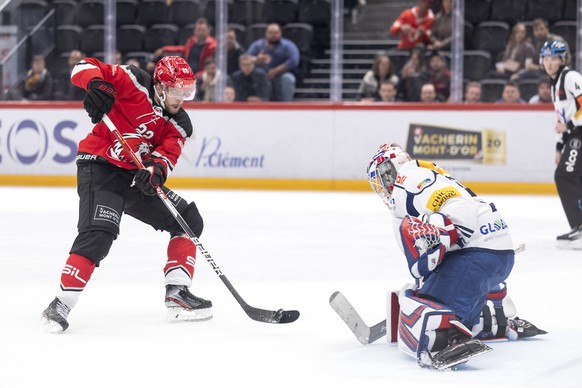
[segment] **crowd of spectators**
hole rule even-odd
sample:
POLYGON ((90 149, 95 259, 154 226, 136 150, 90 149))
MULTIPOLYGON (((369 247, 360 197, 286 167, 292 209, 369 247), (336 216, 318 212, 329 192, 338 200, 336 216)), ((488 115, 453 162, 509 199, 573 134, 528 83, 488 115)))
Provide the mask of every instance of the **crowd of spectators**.
MULTIPOLYGON (((295 94, 301 54, 296 44, 283 36, 283 30, 278 23, 268 24, 262 37, 248 43, 248 48, 238 41, 236 29, 230 28, 226 35, 227 57, 226 74, 221 74, 215 60, 217 41, 212 34, 212 26, 203 16, 195 23, 190 37, 181 45, 169 45, 160 47, 151 54, 151 61, 144 65, 146 71, 152 72, 156 61, 164 55, 179 55, 186 59, 197 76, 197 101, 214 101, 218 100, 248 102, 277 101, 292 101, 295 94), (216 87, 220 79, 225 79, 226 89, 222 98, 217 98, 216 87)), ((408 52, 409 57, 401 67, 396 66, 389 52, 378 52, 362 78, 356 93, 356 100, 364 102, 419 102, 442 103, 449 101, 451 76, 448 51, 451 46, 453 0, 417 0, 416 5, 403 11, 390 26, 389 34, 399 39, 398 50, 408 52)), ((514 24, 504 50, 498 57, 487 77, 506 81, 503 91, 494 102, 525 102, 520 96, 519 84, 524 80, 539 80, 538 92, 534 97, 526 96, 530 103, 549 102, 549 84, 539 66, 538 51, 545 41, 564 38, 550 32, 548 21, 536 18, 531 23, 532 35, 528 37, 526 24, 519 22, 514 24)), ((85 92, 68 82, 71 70, 86 54, 74 49, 69 56, 68 65, 53 74, 47 70, 43 56, 35 56, 16 96, 26 100, 82 100, 85 92)), ((464 101, 474 103, 482 101, 483 88, 478 80, 465 80, 464 101)), ((140 66, 140 62, 134 59, 122 62, 121 53, 117 52, 115 63, 140 66)), ((567 61, 572 59, 568 50, 567 61)))

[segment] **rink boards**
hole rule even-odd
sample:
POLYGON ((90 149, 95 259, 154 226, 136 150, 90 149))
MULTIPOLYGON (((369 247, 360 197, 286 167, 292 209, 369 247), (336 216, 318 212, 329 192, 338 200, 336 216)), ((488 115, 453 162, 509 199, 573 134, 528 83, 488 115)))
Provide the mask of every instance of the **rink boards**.
MULTIPOLYGON (((553 177, 556 135, 553 130, 557 116, 549 105, 484 105, 356 104, 193 104, 185 106, 194 124, 195 137, 188 141, 170 182, 173 187, 202 188, 236 188, 326 190, 369 190, 366 180, 366 166, 380 144, 395 142, 408 150, 414 158, 434 161, 451 172, 456 178, 469 184, 477 191, 499 193, 554 193, 553 177)), ((93 128, 80 103, 8 103, 0 105, 0 185, 74 185, 76 145, 93 128)))

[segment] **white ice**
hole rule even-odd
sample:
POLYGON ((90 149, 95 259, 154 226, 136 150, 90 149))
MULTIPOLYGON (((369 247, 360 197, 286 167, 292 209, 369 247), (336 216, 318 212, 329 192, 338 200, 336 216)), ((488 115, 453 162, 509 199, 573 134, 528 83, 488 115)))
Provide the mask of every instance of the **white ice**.
POLYGON ((201 241, 245 300, 253 306, 269 309, 299 309, 302 315, 297 322, 285 325, 259 323, 249 319, 204 259, 199 257, 192 292, 213 301, 214 318, 207 322, 170 324, 165 321, 163 274, 168 237, 127 216, 123 218, 121 235, 79 299, 77 306, 69 315, 70 329, 61 335, 45 334, 40 324, 40 313, 54 297, 59 283, 60 272, 76 233, 77 199, 75 188, 0 188, 0 387, 253 387, 395 387, 412 385, 424 387, 582 387, 582 347, 579 342, 582 319, 578 284, 582 267, 582 251, 565 251, 554 248, 555 236, 569 229, 557 196, 483 196, 495 202, 512 229, 515 243, 524 242, 528 249, 518 256, 507 285, 521 317, 529 320, 550 333, 527 341, 492 343, 494 351, 479 357, 451 372, 426 371, 383 339, 366 347, 360 344, 327 303, 329 296, 338 289, 344 293, 370 325, 385 317, 385 294, 411 280, 404 260, 395 243, 388 211, 373 193, 225 191, 178 190, 183 197, 196 202, 206 222, 201 241))

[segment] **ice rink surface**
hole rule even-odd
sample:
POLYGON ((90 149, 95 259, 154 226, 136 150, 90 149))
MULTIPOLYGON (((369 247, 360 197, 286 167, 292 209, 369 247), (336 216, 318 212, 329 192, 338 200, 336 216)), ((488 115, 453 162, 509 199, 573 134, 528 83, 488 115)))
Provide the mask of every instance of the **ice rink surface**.
POLYGON ((271 325, 250 320, 203 258, 199 257, 192 292, 213 302, 214 319, 205 322, 172 324, 166 322, 162 268, 166 259, 167 236, 124 215, 119 237, 106 260, 98 268, 69 317, 70 329, 62 335, 45 334, 40 323, 40 313, 55 296, 61 271, 76 233, 77 197, 74 187, 49 189, 0 187, 0 387, 279 387, 398 387, 412 385, 422 387, 582 387, 582 348, 579 341, 582 310, 579 305, 579 281, 582 268, 582 251, 564 251, 554 248, 555 236, 569 230, 558 196, 483 196, 496 204, 512 230, 515 243, 525 242, 527 250, 516 257, 516 264, 507 284, 519 315, 550 333, 527 341, 492 343, 494 351, 476 358, 452 372, 426 371, 383 339, 363 347, 327 303, 330 295, 340 289, 360 312, 367 324, 374 324, 385 317, 385 294, 412 280, 394 240, 388 208, 372 193, 225 191, 177 190, 183 197, 196 202, 206 222, 201 241, 245 300, 253 306, 268 309, 299 309, 302 315, 297 322, 286 325, 271 325))

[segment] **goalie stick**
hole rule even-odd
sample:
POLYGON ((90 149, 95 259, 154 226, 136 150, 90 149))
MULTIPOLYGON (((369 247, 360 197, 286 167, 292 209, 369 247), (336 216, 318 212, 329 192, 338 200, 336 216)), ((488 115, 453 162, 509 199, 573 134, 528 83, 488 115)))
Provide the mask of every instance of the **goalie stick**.
MULTIPOLYGON (((256 321, 275 324, 284 323, 291 323, 298 319, 300 313, 296 310, 288 310, 280 309, 276 311, 257 308, 246 303, 227 278, 209 253, 203 246, 186 222, 163 191, 161 187, 157 185, 156 192, 158 196, 172 215, 180 225, 184 231, 196 246, 200 252, 223 282, 247 315, 252 319, 256 321)), ((139 169, 145 169, 143 163, 136 155, 120 133, 117 128, 108 116, 104 114, 103 121, 116 138, 139 169)))
MULTIPOLYGON (((386 307, 389 313, 390 323, 389 331, 387 333, 387 320, 383 320, 372 326, 367 325, 353 306, 341 292, 337 291, 330 296, 329 302, 332 308, 347 325, 361 344, 366 345, 374 342, 388 334, 390 335, 390 342, 397 342, 397 331, 399 310, 398 295, 395 291, 391 293, 390 305, 386 307)), ((519 243, 514 250, 515 254, 522 253, 526 247, 525 243, 519 243)))

